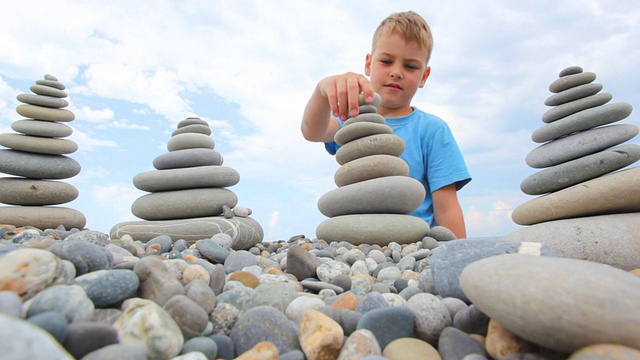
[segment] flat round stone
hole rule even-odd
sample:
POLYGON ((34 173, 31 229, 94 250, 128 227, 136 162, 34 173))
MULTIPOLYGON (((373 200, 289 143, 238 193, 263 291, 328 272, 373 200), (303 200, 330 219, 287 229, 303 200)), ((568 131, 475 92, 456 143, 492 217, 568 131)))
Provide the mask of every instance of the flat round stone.
POLYGON ((372 135, 381 134, 392 134, 393 130, 388 125, 369 122, 360 122, 358 123, 354 123, 347 127, 345 126, 341 127, 336 133, 334 137, 335 142, 339 145, 343 145, 353 140, 372 135))
POLYGON ((573 74, 561 77, 551 83, 549 87, 549 91, 553 93, 558 93, 565 90, 581 85, 588 84, 592 82, 596 79, 596 74, 592 72, 583 72, 581 73, 573 74))
POLYGON ((60 98, 63 98, 67 97, 67 93, 61 90, 52 87, 40 85, 31 85, 30 90, 34 93, 38 95, 49 96, 60 98))
POLYGON ((62 108, 68 106, 68 102, 66 100, 59 98, 50 96, 46 96, 30 94, 20 94, 17 96, 17 100, 23 103, 34 105, 56 108, 62 108))
POLYGON ((179 129, 186 126, 193 125, 204 125, 208 127, 209 125, 206 121, 201 119, 197 117, 189 117, 179 122, 177 126, 177 129, 179 129))
POLYGON ((419 181, 407 176, 388 176, 364 181, 337 188, 326 193, 318 199, 318 208, 322 214, 328 217, 350 214, 385 213, 400 214, 407 214, 417 209, 424 200, 426 192, 424 187, 419 181))
POLYGON ((57 181, 37 180, 21 178, 0 178, 0 203, 12 205, 55 205, 67 203, 76 199, 78 195, 78 190, 72 185, 62 182, 57 181))
MULTIPOLYGON (((381 97, 378 93, 374 93, 374 101, 370 104, 378 108, 381 103, 381 97)), ((359 105, 361 106, 369 104, 365 101, 363 92, 359 96, 358 101, 359 99, 359 105)))
POLYGON ((606 104, 612 99, 612 95, 609 93, 598 93, 598 94, 572 101, 552 108, 545 112, 542 117, 542 121, 546 123, 550 123, 554 121, 565 117, 586 109, 592 108, 606 104))
POLYGON ((70 136, 73 132, 73 128, 65 124, 56 122, 30 119, 23 119, 12 122, 11 127, 14 131, 28 135, 46 137, 65 137, 70 136))
POLYGON ((45 80, 39 79, 41 80, 36 80, 36 84, 46 86, 55 88, 61 90, 65 90, 65 85, 56 80, 51 80, 43 79, 45 80))
POLYGON ((158 170, 192 167, 212 165, 222 165, 223 161, 222 155, 218 152, 214 150, 202 148, 194 148, 192 149, 187 149, 174 151, 160 155, 154 159, 153 166, 158 170))
POLYGON ((515 223, 521 225, 530 225, 555 220, 618 213, 640 213, 640 167, 633 168, 601 176, 547 195, 533 199, 518 206, 512 213, 512 218, 515 223))
POLYGON ((630 115, 633 109, 629 103, 623 102, 617 102, 584 110, 542 126, 534 131, 531 136, 532 140, 537 143, 542 143, 559 138, 566 135, 619 121, 624 119, 630 115))
POLYGON ((61 225, 68 229, 76 228, 83 229, 86 224, 86 218, 82 213, 74 209, 63 207, 55 207, 51 206, 47 207, 37 206, 6 206, 0 208, 0 223, 5 224, 9 224, 17 227, 28 226, 32 226, 41 229, 54 229, 61 225))
POLYGON ((177 129, 172 133, 172 137, 178 135, 178 134, 189 133, 196 133, 203 134, 208 136, 212 133, 211 129, 208 125, 204 125, 194 124, 192 125, 188 125, 177 129))
POLYGON ((357 123, 360 122, 371 122, 381 124, 386 124, 385 118, 381 115, 376 113, 367 113, 363 114, 360 114, 355 117, 347 119, 344 123, 343 126, 345 127, 351 124, 357 123))
POLYGON ((133 239, 146 242, 160 235, 167 235, 174 241, 185 239, 190 245, 201 239, 208 239, 217 234, 223 233, 231 236, 233 242, 231 247, 235 250, 244 250, 249 249, 263 240, 264 234, 262 227, 257 221, 249 217, 235 217, 228 219, 223 216, 214 216, 188 219, 153 221, 134 221, 119 223, 110 230, 110 239, 119 239, 125 235, 130 235, 133 239))
POLYGON ((380 134, 378 135, 373 135, 357 139, 345 144, 338 149, 335 155, 336 160, 338 164, 343 165, 353 160, 372 155, 380 155, 384 154, 398 157, 403 153, 405 146, 404 141, 399 136, 392 134, 380 134))
POLYGON ((237 184, 240 179, 239 173, 235 169, 224 166, 198 166, 200 167, 179 168, 173 169, 149 171, 138 174, 133 179, 134 186, 143 191, 154 192, 163 191, 213 187, 214 188, 229 187, 237 184))
POLYGON ((529 176, 523 180, 520 187, 525 194, 532 195, 539 195, 560 190, 609 173, 621 169, 634 163, 640 159, 640 145, 632 144, 628 144, 607 149, 597 153, 586 156, 557 165, 538 172, 529 176))
POLYGON ((58 79, 54 76, 49 74, 45 74, 44 77, 45 80, 58 81, 58 79))
POLYGON ((408 176, 409 172, 409 168, 406 162, 402 159, 394 156, 386 155, 374 155, 354 160, 341 166, 336 172, 334 176, 335 183, 339 187, 370 179, 388 176, 408 176))
POLYGON ((41 120, 54 121, 69 122, 74 120, 75 116, 71 111, 64 109, 58 109, 38 106, 32 105, 24 104, 16 107, 16 112, 22 116, 35 119, 41 120))
POLYGON ((387 214, 356 214, 352 215, 344 215, 331 218, 324 221, 316 228, 316 237, 329 243, 335 241, 345 241, 353 245, 367 244, 385 246, 392 242, 403 244, 415 243, 429 234, 430 229, 428 223, 422 219, 411 215, 387 214))
POLYGON ((570 66, 560 71, 559 76, 560 77, 569 76, 567 75, 577 74, 583 72, 583 68, 579 66, 570 66))
POLYGON ((213 139, 209 136, 203 134, 193 133, 183 133, 172 137, 167 144, 168 151, 173 151, 196 148, 214 149, 215 143, 213 139))
POLYGON ((377 113, 377 107, 371 104, 366 104, 368 105, 360 105, 359 108, 359 114, 366 113, 377 113))
POLYGON ((551 141, 539 146, 528 153, 525 159, 526 163, 531 167, 536 168, 542 168, 555 165, 587 155, 594 153, 625 142, 633 138, 638 134, 639 130, 637 126, 629 124, 618 124, 595 128, 577 133, 551 141))
POLYGON ((161 192, 144 195, 134 201, 131 208, 133 214, 141 219, 150 220, 168 220, 199 217, 216 216, 222 214, 222 206, 226 205, 232 208, 237 204, 238 200, 236 195, 232 191, 222 188, 202 188, 200 189, 192 189, 161 192))
POLYGON ((640 317, 637 300, 640 296, 640 277, 613 267, 593 262, 559 257, 537 256, 522 254, 505 254, 490 257, 471 263, 462 272, 460 278, 461 287, 473 304, 489 317, 520 337, 543 347, 569 354, 587 345, 599 343, 615 343, 640 349, 640 338, 637 333, 640 317), (576 299, 590 299, 587 301, 576 301, 576 299))
POLYGON ((74 152, 78 149, 78 145, 74 142, 70 140, 40 137, 17 134, 6 133, 4 134, 0 134, 0 145, 15 150, 45 154, 54 154, 58 155, 65 154, 69 154, 74 152))
POLYGON ((80 172, 81 168, 80 164, 75 160, 69 157, 62 155, 57 155, 41 154, 10 150, 0 149, 0 172, 7 174, 34 179, 63 179, 70 178, 76 175, 80 172))
POLYGON ((577 86, 563 91, 556 94, 552 95, 545 100, 544 104, 548 106, 555 106, 579 99, 596 94, 603 88, 602 84, 592 83, 577 86))

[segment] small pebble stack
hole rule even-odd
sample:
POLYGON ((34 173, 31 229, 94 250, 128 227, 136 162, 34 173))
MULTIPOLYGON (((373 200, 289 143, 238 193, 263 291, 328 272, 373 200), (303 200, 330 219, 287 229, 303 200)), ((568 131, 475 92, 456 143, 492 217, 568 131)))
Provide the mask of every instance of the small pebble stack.
POLYGON ((227 188, 236 185, 240 179, 239 173, 231 167, 222 166, 223 156, 214 149, 215 143, 211 136, 211 130, 207 122, 197 117, 189 117, 179 122, 167 145, 168 153, 159 156, 152 162, 156 170, 140 173, 133 178, 135 188, 151 193, 142 196, 133 202, 131 209, 134 215, 148 221, 119 223, 111 229, 111 236, 117 238, 127 234, 144 241, 149 240, 156 235, 169 234, 174 240, 183 239, 190 241, 198 240, 205 234, 212 235, 222 232, 234 234, 235 248, 248 248, 263 240, 263 231, 259 223, 249 217, 251 210, 247 208, 237 207, 238 199, 235 193, 227 188))
POLYGON ((9 148, 0 150, 0 173, 16 176, 0 178, 0 202, 11 206, 0 207, 0 223, 22 226, 28 225, 40 228, 55 228, 61 225, 67 228, 83 228, 86 223, 85 216, 79 211, 65 207, 53 206, 67 203, 76 199, 79 191, 72 185, 57 180, 70 178, 80 173, 81 167, 79 163, 66 155, 75 152, 78 148, 77 143, 63 138, 72 135, 72 128, 65 124, 74 120, 75 116, 71 111, 64 109, 68 104, 64 85, 51 75, 45 75, 44 79, 38 80, 30 87, 32 94, 21 94, 17 96, 18 101, 24 103, 16 108, 16 112, 26 118, 12 122, 11 128, 19 133, 10 133, 0 134, 0 145, 9 148))
POLYGON ((363 243, 386 245, 392 240, 402 244, 418 241, 429 234, 429 225, 423 220, 417 217, 406 215, 419 207, 425 197, 425 189, 420 182, 408 176, 409 168, 406 162, 399 157, 403 152, 405 147, 404 140, 391 132, 391 127, 387 126, 382 115, 377 114, 377 107, 382 100, 377 93, 372 104, 367 104, 361 94, 359 99, 360 114, 347 120, 335 136, 335 142, 341 146, 336 153, 336 160, 341 166, 336 172, 334 178, 337 188, 323 195, 318 202, 319 211, 329 218, 317 227, 316 236, 327 241, 346 241, 355 245, 363 243))
POLYGON ((632 124, 613 124, 626 118, 632 113, 632 106, 625 102, 609 103, 613 95, 601 92, 603 85, 594 83, 596 76, 593 72, 584 72, 580 66, 571 66, 561 71, 558 78, 550 84, 549 89, 553 94, 545 100, 545 105, 552 106, 542 117, 542 122, 547 123, 533 132, 532 141, 543 144, 529 152, 525 163, 534 168, 546 168, 522 180, 521 190, 528 195, 543 195, 518 206, 513 212, 512 219, 516 224, 533 226, 521 229, 507 237, 516 241, 540 241, 551 246, 558 256, 593 260, 630 270, 640 266, 640 237, 635 229, 640 225, 640 167, 633 167, 618 171, 633 164, 640 159, 640 144, 624 144, 638 134, 639 128, 632 124), (579 225, 581 231, 572 230, 579 225), (578 243, 590 245, 577 247, 578 243))

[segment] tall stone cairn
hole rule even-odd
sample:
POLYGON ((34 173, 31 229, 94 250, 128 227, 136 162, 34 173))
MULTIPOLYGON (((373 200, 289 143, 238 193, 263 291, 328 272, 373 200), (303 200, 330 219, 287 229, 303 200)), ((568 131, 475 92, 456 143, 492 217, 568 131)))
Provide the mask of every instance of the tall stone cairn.
POLYGON ((0 203, 10 205, 0 207, 0 224, 8 224, 16 226, 31 226, 41 229, 56 228, 62 225, 66 229, 77 228, 82 229, 86 223, 86 218, 81 212, 65 207, 55 206, 73 201, 80 194, 74 186, 57 180, 70 178, 80 173, 81 167, 79 163, 66 155, 75 152, 78 148, 76 143, 64 138, 72 135, 72 128, 65 124, 74 120, 75 116, 71 111, 64 109, 68 104, 64 85, 51 75, 45 75, 44 79, 38 80, 30 88, 32 94, 19 94, 17 100, 24 103, 16 107, 16 112, 25 118, 13 122, 10 127, 18 133, 0 133, 0 145, 8 149, 0 149, 0 172, 14 177, 0 177, 0 203))
POLYGON ((316 237, 328 241, 345 241, 355 245, 364 243, 386 245, 392 242, 403 244, 419 241, 430 233, 430 228, 427 222, 420 218, 408 214, 418 208, 425 198, 425 189, 419 181, 408 176, 409 168, 406 162, 398 157, 403 153, 405 145, 403 140, 392 133, 392 129, 386 124, 383 116, 376 112, 382 98, 376 93, 374 104, 367 104, 361 94, 359 99, 360 113, 355 117, 348 119, 335 136, 335 142, 341 146, 336 153, 336 160, 341 166, 336 172, 334 178, 337 188, 323 195, 318 202, 318 207, 321 213, 329 218, 320 224, 316 230, 316 237))
POLYGON ((520 190, 529 195, 541 195, 517 207, 512 214, 513 221, 520 225, 532 225, 509 234, 506 238, 516 241, 546 242, 560 256, 592 260, 627 269, 640 268, 640 167, 632 167, 622 170, 640 160, 640 145, 628 143, 639 133, 638 127, 631 124, 614 124, 628 117, 632 111, 632 106, 625 102, 608 103, 612 98, 611 93, 601 93, 602 85, 592 82, 597 78, 594 72, 584 72, 580 66, 571 66, 561 71, 558 78, 550 84, 549 89, 553 94, 545 100, 545 105, 553 107, 541 116, 544 124, 533 132, 531 139, 539 145, 526 156, 526 163, 533 168, 543 169, 523 179, 520 190))
POLYGON ((223 156, 215 149, 215 142, 211 136, 211 130, 207 122, 197 117, 189 117, 179 122, 167 145, 168 152, 157 157, 153 162, 154 170, 141 173, 134 177, 133 182, 135 187, 148 193, 135 200, 131 208, 134 215, 145 220, 121 223, 113 227, 110 232, 112 238, 119 238, 126 233, 137 240, 147 241, 158 235, 168 235, 174 240, 182 239, 192 242, 202 239, 209 238, 218 233, 227 233, 233 238, 233 249, 242 249, 250 247, 263 240, 263 230, 259 223, 250 217, 251 209, 237 206, 238 198, 234 192, 227 188, 237 184, 240 179, 239 173, 233 168, 223 165, 223 156))

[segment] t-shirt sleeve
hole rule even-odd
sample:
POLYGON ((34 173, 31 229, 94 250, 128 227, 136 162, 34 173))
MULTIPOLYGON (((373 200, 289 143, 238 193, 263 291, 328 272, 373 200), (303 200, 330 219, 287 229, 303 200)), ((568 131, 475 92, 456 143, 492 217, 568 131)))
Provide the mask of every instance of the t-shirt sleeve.
MULTIPOLYGON (((335 155, 340 145, 334 142, 327 142, 329 143, 324 143, 326 151, 330 154, 333 155, 335 155)), ((338 119, 336 119, 338 122, 341 129, 344 123, 342 120, 338 119)))
POLYGON ((472 180, 461 152, 448 125, 444 124, 438 130, 434 132, 432 137, 427 143, 427 154, 425 154, 427 161, 427 178, 432 192, 445 186, 456 183, 456 190, 459 190, 472 180))

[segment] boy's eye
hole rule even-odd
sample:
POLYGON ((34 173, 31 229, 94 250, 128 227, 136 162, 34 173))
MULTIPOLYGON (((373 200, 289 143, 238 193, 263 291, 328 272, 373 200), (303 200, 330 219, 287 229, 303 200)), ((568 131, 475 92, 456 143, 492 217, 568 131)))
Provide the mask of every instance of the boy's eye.
POLYGON ((418 69, 418 67, 414 65, 409 64, 404 66, 408 67, 406 68, 413 70, 418 69))
POLYGON ((384 59, 379 61, 382 63, 385 64, 390 64, 392 63, 391 60, 388 60, 384 59))

